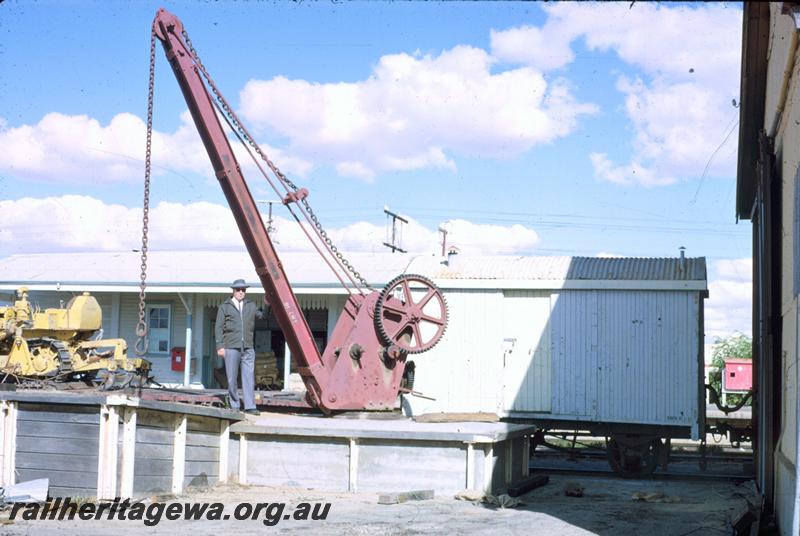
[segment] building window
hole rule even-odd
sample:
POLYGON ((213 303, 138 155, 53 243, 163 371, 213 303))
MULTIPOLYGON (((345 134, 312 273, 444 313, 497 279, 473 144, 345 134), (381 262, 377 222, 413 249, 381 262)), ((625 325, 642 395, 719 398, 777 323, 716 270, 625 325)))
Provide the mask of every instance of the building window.
POLYGON ((165 354, 169 353, 170 347, 170 325, 171 311, 169 305, 149 305, 147 308, 148 330, 148 353, 157 354, 165 354))

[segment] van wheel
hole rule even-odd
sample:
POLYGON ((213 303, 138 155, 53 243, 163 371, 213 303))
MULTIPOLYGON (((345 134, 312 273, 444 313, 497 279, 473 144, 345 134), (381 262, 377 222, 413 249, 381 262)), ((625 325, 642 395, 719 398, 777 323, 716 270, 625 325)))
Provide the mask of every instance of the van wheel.
POLYGON ((623 478, 646 478, 652 475, 658 464, 662 448, 661 439, 650 436, 624 435, 614 435, 606 439, 607 460, 614 472, 623 478))

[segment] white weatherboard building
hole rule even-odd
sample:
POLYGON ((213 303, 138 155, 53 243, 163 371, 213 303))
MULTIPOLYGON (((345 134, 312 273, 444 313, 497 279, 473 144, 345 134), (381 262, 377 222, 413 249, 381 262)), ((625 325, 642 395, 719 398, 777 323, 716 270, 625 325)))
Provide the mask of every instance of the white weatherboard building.
MULTIPOLYGON (((578 258, 564 257, 468 257, 456 254, 446 261, 438 257, 383 253, 347 255, 353 264, 377 290, 401 273, 421 274, 432 279, 445 292, 450 320, 443 339, 430 351, 410 357, 416 366, 414 390, 426 397, 405 397, 404 410, 413 414, 440 412, 490 412, 509 418, 594 423, 635 423, 669 428, 673 434, 698 437, 703 428, 703 300, 707 295, 705 259, 578 258)), ((191 339, 192 383, 215 388, 212 369, 220 365, 214 355, 213 328, 217 305, 229 295, 229 283, 240 276, 253 285, 248 297, 260 302, 264 296, 249 258, 245 252, 151 252, 148 261, 147 318, 157 322, 150 328, 149 355, 158 382, 166 384, 183 382, 184 372, 172 371, 171 350, 191 339)), ((28 286, 33 301, 44 307, 56 307, 77 292, 88 291, 98 298, 104 313, 104 337, 124 337, 133 347, 138 311, 139 256, 135 253, 76 253, 72 254, 16 255, 0 261, 0 299, 10 300, 15 288, 28 286)), ((324 347, 343 306, 346 292, 315 254, 282 254, 285 269, 320 347, 324 347)), ((273 351, 282 359, 287 353, 279 328, 268 319, 256 325, 256 351, 273 351)))

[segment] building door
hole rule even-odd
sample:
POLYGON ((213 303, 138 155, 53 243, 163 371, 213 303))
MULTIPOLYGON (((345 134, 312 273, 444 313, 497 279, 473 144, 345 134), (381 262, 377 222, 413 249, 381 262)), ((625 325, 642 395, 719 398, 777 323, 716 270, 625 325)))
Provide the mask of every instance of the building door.
POLYGON ((549 319, 551 306, 549 292, 539 291, 505 291, 503 302, 503 339, 502 343, 503 359, 503 410, 510 412, 551 412, 551 348, 549 319))

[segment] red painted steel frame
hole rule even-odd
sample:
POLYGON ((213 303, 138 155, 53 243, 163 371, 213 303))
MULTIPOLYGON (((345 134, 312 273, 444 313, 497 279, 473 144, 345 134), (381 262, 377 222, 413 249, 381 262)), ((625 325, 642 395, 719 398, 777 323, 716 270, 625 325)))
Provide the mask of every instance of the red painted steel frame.
POLYGON ((220 183, 265 291, 265 297, 273 311, 307 388, 310 403, 327 412, 333 410, 390 409, 394 407, 405 365, 405 354, 393 359, 388 357, 375 329, 374 310, 379 295, 376 291, 366 296, 354 295, 349 298, 323 355, 319 354, 313 336, 286 276, 215 110, 212 99, 182 37, 183 26, 179 18, 160 8, 153 22, 153 31, 163 46, 220 183))

